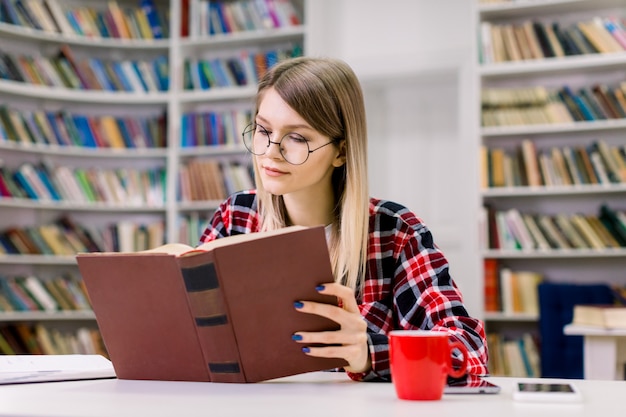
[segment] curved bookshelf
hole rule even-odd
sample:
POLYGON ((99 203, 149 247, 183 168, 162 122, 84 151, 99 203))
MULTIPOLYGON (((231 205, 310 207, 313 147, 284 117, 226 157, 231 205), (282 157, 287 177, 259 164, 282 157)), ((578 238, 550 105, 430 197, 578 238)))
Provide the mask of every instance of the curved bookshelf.
MULTIPOLYGON (((37 110, 45 113, 62 111, 71 116, 78 114, 96 118, 104 116, 154 118, 166 113, 166 148, 123 148, 70 146, 15 142, 8 139, 0 139, 0 151, 3 155, 2 165, 10 170, 27 163, 32 165, 50 161, 50 167, 99 168, 108 169, 130 168, 166 171, 164 204, 155 204, 125 202, 117 204, 0 197, 0 214, 11 213, 0 224, 4 228, 47 224, 53 218, 74 214, 95 230, 126 219, 130 223, 150 226, 152 221, 164 224, 163 240, 177 241, 181 222, 196 219, 195 228, 204 226, 205 219, 222 202, 218 200, 179 202, 179 175, 183 165, 199 157, 237 164, 248 154, 243 146, 221 145, 182 147, 182 121, 186 114, 252 110, 256 81, 244 86, 215 87, 205 90, 186 90, 183 86, 184 62, 188 59, 246 49, 263 51, 278 45, 299 43, 303 48, 307 30, 305 25, 219 35, 182 37, 180 33, 181 3, 169 0, 157 3, 170 6, 170 38, 153 40, 92 37, 51 33, 0 22, 0 39, 6 43, 9 53, 19 55, 23 49, 32 56, 59 49, 65 44, 80 58, 115 59, 168 56, 169 91, 132 92, 77 89, 39 85, 0 79, 0 104, 22 115, 37 110)), ((0 276, 9 273, 22 273, 42 274, 41 279, 48 279, 61 270, 77 271, 75 256, 0 254, 0 276)), ((88 311, 64 311, 55 313, 37 312, 0 313, 0 323, 59 321, 94 321, 93 313, 88 311)), ((298 11, 304 12, 304 0, 295 0, 298 11)), ((190 0, 195 3, 205 0, 190 0)))

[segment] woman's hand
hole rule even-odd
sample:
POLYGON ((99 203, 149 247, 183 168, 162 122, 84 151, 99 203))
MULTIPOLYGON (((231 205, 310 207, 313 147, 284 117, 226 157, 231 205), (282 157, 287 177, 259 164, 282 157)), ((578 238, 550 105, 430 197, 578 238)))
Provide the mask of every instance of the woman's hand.
POLYGON ((321 294, 337 296, 343 307, 308 301, 303 301, 301 307, 296 309, 304 313, 315 314, 325 317, 339 324, 341 329, 335 331, 317 332, 297 332, 293 337, 297 342, 307 344, 323 344, 332 346, 310 347, 307 354, 316 357, 339 358, 345 359, 350 364, 343 369, 354 373, 370 371, 371 365, 367 337, 367 324, 361 315, 354 295, 354 291, 348 287, 335 283, 329 283, 323 285, 319 292, 321 294))

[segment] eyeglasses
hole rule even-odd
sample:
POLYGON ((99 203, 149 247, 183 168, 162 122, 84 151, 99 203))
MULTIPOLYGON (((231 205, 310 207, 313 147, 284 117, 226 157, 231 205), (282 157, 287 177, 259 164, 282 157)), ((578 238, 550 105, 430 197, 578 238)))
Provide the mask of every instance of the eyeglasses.
POLYGON ((269 132, 261 125, 254 123, 250 123, 244 130, 242 134, 243 141, 248 151, 257 156, 264 155, 272 144, 278 145, 280 153, 285 161, 293 165, 299 165, 303 164, 307 161, 310 154, 317 150, 334 142, 335 141, 331 141, 311 150, 307 139, 296 133, 288 133, 282 137, 280 141, 276 142, 272 141, 269 132))

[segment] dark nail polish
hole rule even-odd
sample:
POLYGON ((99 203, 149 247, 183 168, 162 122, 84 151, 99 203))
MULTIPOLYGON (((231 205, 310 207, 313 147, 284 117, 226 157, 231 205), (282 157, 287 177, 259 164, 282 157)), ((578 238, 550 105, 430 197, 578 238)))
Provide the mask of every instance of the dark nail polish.
POLYGON ((303 303, 301 302, 298 301, 294 302, 294 307, 297 309, 299 309, 303 307, 303 303))
POLYGON ((302 336, 298 334, 294 334, 293 336, 292 334, 292 340, 297 341, 298 341, 302 340, 302 336))
POLYGON ((318 285, 315 289, 318 291, 323 291, 325 288, 325 286, 323 285, 318 285))
POLYGON ((311 352, 310 351, 310 348, 308 347, 303 347, 302 350, 302 352, 307 353, 311 352))

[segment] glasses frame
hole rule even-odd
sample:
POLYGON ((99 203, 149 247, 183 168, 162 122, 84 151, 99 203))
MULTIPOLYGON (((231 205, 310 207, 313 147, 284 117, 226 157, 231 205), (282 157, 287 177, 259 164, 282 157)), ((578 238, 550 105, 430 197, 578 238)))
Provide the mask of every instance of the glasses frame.
POLYGON ((277 142, 272 140, 268 131, 263 125, 254 122, 250 122, 244 129, 242 133, 242 140, 247 150, 252 154, 256 156, 261 156, 266 154, 272 143, 278 145, 279 151, 283 159, 288 163, 292 165, 301 165, 308 161, 310 154, 330 144, 336 143, 336 141, 332 140, 316 148, 311 150, 308 141, 304 136, 293 132, 287 133, 277 142), (282 141, 289 135, 295 135, 302 137, 307 148, 306 158, 301 163, 294 163, 288 160, 283 153, 283 149, 281 146, 282 141), (262 132, 267 137, 268 141, 267 145, 262 153, 254 152, 248 145, 245 139, 246 134, 253 134, 258 127, 262 128, 262 132))

